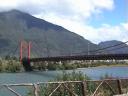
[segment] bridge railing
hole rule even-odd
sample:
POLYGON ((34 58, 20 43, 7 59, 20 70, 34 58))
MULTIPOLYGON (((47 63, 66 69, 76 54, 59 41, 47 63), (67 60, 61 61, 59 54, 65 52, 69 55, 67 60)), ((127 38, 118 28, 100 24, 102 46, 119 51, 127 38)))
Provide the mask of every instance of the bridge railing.
MULTIPOLYGON (((13 93, 13 96, 111 96, 113 95, 127 93, 128 91, 128 79, 106 79, 102 80, 93 80, 77 81, 68 81, 52 82, 46 82, 30 83, 14 84, 6 84, 0 85, 0 91, 3 87, 7 89, 12 93, 13 93), (20 87, 23 86, 27 86, 27 88, 30 88, 28 93, 27 93, 24 95, 15 90, 14 86, 15 87, 20 87)), ((6 95, 9 96, 11 95, 6 95)), ((23 90, 22 88, 21 90, 23 90)))

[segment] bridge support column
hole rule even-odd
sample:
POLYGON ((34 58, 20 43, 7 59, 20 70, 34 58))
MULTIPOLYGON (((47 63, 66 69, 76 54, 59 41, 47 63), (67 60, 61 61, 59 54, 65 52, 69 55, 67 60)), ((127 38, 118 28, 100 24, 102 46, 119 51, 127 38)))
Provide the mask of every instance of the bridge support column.
POLYGON ((30 63, 30 57, 31 53, 30 55, 31 51, 31 42, 29 42, 21 41, 20 44, 20 59, 21 65, 22 63, 25 70, 26 71, 32 71, 32 69, 30 63), (25 54, 23 54, 23 53, 24 53, 25 54), (24 58, 23 56, 24 55, 24 58), (27 56, 26 57, 26 55, 27 55, 27 56))
POLYGON ((22 61, 23 66, 25 70, 25 71, 30 72, 28 71, 33 71, 29 60, 27 59, 29 58, 23 58, 22 61))
POLYGON ((28 62, 30 62, 31 50, 31 42, 29 42, 28 45, 28 62))

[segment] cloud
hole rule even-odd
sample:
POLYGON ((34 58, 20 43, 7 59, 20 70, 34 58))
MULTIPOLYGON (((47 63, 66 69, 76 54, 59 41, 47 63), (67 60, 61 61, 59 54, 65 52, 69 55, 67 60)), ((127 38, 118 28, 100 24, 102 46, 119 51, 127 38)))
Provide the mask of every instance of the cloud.
POLYGON ((0 0, 0 8, 1 10, 6 9, 11 9, 16 8, 22 10, 22 9, 26 9, 26 11, 29 11, 33 13, 37 10, 36 14, 37 13, 43 12, 42 11, 42 10, 56 13, 65 15, 67 15, 62 13, 77 14, 79 14, 85 16, 87 16, 92 13, 96 11, 94 10, 99 10, 104 8, 105 9, 111 9, 109 10, 113 9, 113 0, 0 0), (34 8, 35 10, 33 10, 34 8))
POLYGON ((128 23, 123 23, 121 24, 123 28, 127 31, 128 31, 128 23))
POLYGON ((44 16, 43 14, 43 18, 47 19, 48 21, 53 22, 56 24, 58 24, 62 26, 63 26, 69 30, 78 34, 89 40, 90 40, 95 43, 98 43, 102 41, 111 40, 119 40, 124 41, 128 40, 127 37, 128 39, 127 35, 128 37, 128 23, 121 23, 117 25, 113 26, 112 26, 108 24, 101 24, 101 26, 97 28, 94 27, 90 25, 82 23, 79 23, 79 20, 73 20, 70 18, 64 19, 62 16, 62 18, 57 16, 54 14, 51 14, 44 16))
POLYGON ((91 17, 92 19, 94 15, 102 15, 102 11, 103 13, 105 9, 110 11, 114 10, 115 6, 114 4, 114 0, 0 0, 0 11, 6 11, 12 9, 17 9, 22 11, 27 12, 39 18, 41 18, 58 25, 60 25, 71 31, 76 33, 92 41, 92 42, 97 43, 101 41, 116 39, 116 40, 120 40, 124 41, 127 40, 128 32, 127 34, 128 28, 128 23, 124 22, 119 22, 121 23, 114 26, 109 25, 111 24, 101 24, 101 26, 97 28, 92 26, 88 24, 88 21, 91 17))
MULTIPOLYGON (((35 15, 40 15, 42 12, 43 14, 41 15, 45 14, 54 14, 56 15, 65 17, 66 20, 66 17, 70 18, 74 17, 72 18, 77 19, 79 18, 79 20, 81 19, 82 21, 87 19, 91 17, 94 14, 100 13, 104 10, 112 10, 114 8, 114 4, 113 0, 60 0, 62 1, 58 0, 53 0, 51 1, 47 0, 48 1, 43 0, 45 1, 42 5, 41 2, 38 4, 35 5, 39 7, 36 9, 40 9, 41 11, 40 10, 39 14, 32 14, 35 15)), ((26 9, 25 6, 24 8, 26 9)), ((31 0, 33 1, 35 0, 31 0)))
POLYGON ((17 5, 18 1, 16 0, 0 0, 0 11, 4 11, 12 9, 17 7, 17 5))
POLYGON ((102 27, 101 27, 97 29, 97 33, 99 33, 99 36, 102 36, 100 37, 102 41, 105 40, 119 40, 124 41, 128 40, 127 38, 128 34, 127 30, 123 27, 121 23, 119 25, 113 26, 106 24, 102 24, 102 27), (101 38, 102 37, 104 38, 101 38))

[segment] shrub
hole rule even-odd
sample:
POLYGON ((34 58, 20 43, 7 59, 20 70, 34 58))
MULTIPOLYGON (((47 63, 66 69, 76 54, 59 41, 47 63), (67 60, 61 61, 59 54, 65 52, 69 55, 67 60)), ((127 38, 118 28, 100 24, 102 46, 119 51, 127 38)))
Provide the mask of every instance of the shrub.
POLYGON ((0 71, 1 73, 3 69, 2 66, 2 59, 0 59, 0 71))
POLYGON ((8 60, 8 61, 5 67, 5 71, 10 72, 16 72, 20 71, 21 67, 18 61, 17 63, 15 60, 8 60))
MULTIPOLYGON (((90 80, 90 78, 82 73, 80 72, 76 72, 74 71, 70 73, 66 73, 65 70, 62 75, 58 75, 54 81, 58 82, 61 81, 79 81, 90 80)), ((41 85, 40 86, 40 96, 47 96, 59 85, 57 84, 48 84, 44 85, 45 84, 41 85)), ((82 88, 81 83, 65 83, 66 86, 75 93, 79 95, 77 96, 82 96, 82 88)), ((59 86, 61 87, 57 89, 57 91, 51 96, 69 96, 71 95, 70 92, 68 92, 67 88, 66 90, 64 86, 59 86)), ((94 86, 93 84, 91 85, 89 83, 87 87, 88 87, 90 91, 92 89, 90 88, 94 88, 91 86, 94 86)))

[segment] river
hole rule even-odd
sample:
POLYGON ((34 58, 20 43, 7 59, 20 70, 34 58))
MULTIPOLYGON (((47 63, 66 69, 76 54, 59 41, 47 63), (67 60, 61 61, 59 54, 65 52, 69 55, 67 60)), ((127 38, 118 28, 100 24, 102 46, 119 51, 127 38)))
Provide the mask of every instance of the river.
MULTIPOLYGON (((50 80, 53 80, 58 74, 62 74, 63 71, 42 71, 38 72, 31 72, 15 73, 0 73, 0 84, 13 83, 27 83, 42 82, 46 82, 50 80)), ((84 75, 85 74, 90 77, 90 78, 96 80, 101 78, 99 77, 106 75, 104 74, 108 74, 110 76, 118 78, 127 78, 128 76, 128 67, 95 67, 91 68, 80 68, 75 70, 77 72, 81 71, 84 75)), ((3 92, 8 90, 4 89, 0 88, 0 96, 8 96, 12 96, 14 95, 10 95, 12 94, 7 92, 3 92), (8 95, 7 94, 7 93, 10 94, 8 95), (6 93, 6 95, 4 94, 6 93)), ((73 70, 68 70, 65 72, 72 72, 73 70)), ((24 93, 23 91, 22 93, 24 93)))

